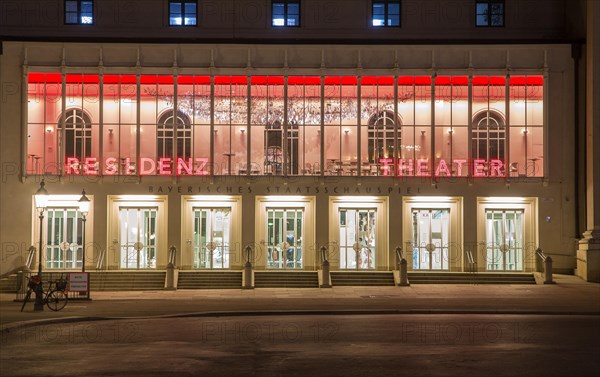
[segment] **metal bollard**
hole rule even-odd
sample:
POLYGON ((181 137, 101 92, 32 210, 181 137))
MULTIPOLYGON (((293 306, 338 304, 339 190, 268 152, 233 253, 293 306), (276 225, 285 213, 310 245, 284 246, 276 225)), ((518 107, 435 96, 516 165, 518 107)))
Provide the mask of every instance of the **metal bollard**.
POLYGON ((250 261, 245 262, 244 271, 244 284, 243 288, 246 289, 253 289, 252 282, 252 265, 250 261))
POLYGON ((543 272, 543 271, 544 265, 543 267, 544 262, 543 262, 541 257, 539 256, 543 255, 543 252, 541 248, 537 248, 536 251, 535 263, 536 265, 535 267, 537 272, 543 272))
POLYGON ((410 286, 410 284, 408 280, 407 265, 407 260, 403 258, 400 262, 400 279, 399 286, 410 286))
POLYGON ((168 263, 167 268, 166 277, 166 281, 167 279, 165 290, 175 290, 174 283, 174 267, 173 263, 168 263))
POLYGON ((545 269, 544 273, 545 277, 544 284, 554 284, 553 277, 552 278, 553 272, 553 268, 552 263, 553 265, 552 257, 548 256, 545 261, 545 269))
POLYGON ((246 257, 246 262, 244 266, 244 276, 243 289, 252 289, 254 288, 252 284, 252 271, 251 254, 252 250, 250 246, 245 247, 246 257))
POLYGON ((29 268, 25 267, 25 268, 17 273, 19 285, 19 288, 18 293, 25 294, 28 290, 28 282, 29 282, 28 278, 28 274, 31 272, 29 268))
POLYGON ((400 263, 402 259, 401 257, 402 249, 402 248, 398 246, 395 250, 396 254, 396 269, 399 270, 400 270, 400 263))
POLYGON ((327 259, 322 262, 322 280, 323 284, 320 285, 320 288, 330 288, 332 287, 330 283, 330 265, 327 259))

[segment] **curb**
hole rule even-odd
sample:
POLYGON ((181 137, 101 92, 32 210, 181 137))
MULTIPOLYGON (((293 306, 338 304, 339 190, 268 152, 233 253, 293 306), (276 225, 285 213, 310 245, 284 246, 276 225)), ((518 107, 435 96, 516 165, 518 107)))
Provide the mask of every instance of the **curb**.
POLYGON ((218 311, 187 313, 168 314, 153 316, 110 317, 98 316, 85 316, 67 317, 14 322, 0 327, 0 333, 4 335, 16 330, 31 327, 67 323, 89 322, 94 321, 125 320, 145 320, 158 319, 181 318, 224 317, 267 316, 320 315, 440 315, 539 315, 566 316, 600 316, 600 312, 579 312, 567 311, 563 312, 551 311, 530 311, 508 310, 481 310, 413 309, 401 310, 393 309, 369 310, 371 309, 361 310, 351 309, 349 310, 296 310, 266 311, 242 311, 236 312, 226 311, 222 312, 218 311))

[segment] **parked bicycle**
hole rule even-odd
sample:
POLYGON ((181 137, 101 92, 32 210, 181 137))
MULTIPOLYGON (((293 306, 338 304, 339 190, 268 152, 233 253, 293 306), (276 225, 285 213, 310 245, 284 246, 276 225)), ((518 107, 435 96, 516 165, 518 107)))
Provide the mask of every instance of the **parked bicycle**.
MULTIPOLYGON (((43 297, 42 301, 51 311, 60 311, 66 306, 68 299, 66 290, 67 286, 67 281, 61 276, 61 278, 54 281, 49 282, 48 289, 43 291, 43 297)), ((21 312, 22 312, 26 304, 30 299, 38 284, 43 284, 43 283, 38 275, 27 278, 29 279, 28 285, 28 289, 21 308, 21 312)))

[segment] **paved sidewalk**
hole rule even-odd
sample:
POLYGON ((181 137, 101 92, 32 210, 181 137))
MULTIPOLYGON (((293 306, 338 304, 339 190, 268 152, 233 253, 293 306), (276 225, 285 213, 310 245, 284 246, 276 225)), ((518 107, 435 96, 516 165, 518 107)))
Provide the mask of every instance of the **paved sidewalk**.
POLYGON ((45 308, 44 312, 33 312, 33 303, 28 303, 24 312, 20 312, 21 303, 14 302, 14 294, 0 294, 0 330, 5 331, 15 327, 34 324, 118 318, 207 315, 239 315, 289 312, 296 313, 300 312, 325 314, 346 313, 446 313, 569 314, 600 315, 600 284, 587 283, 574 276, 555 275, 556 285, 413 285, 409 287, 335 287, 328 289, 288 289, 282 288, 243 290, 208 290, 146 291, 116 292, 92 292, 92 301, 71 300, 61 312, 53 312, 45 308))

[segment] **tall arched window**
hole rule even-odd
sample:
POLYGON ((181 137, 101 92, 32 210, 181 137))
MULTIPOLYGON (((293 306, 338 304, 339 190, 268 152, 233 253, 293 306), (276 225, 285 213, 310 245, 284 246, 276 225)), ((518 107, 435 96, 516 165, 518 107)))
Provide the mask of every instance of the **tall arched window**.
POLYGON ((187 115, 180 111, 177 112, 176 125, 176 148, 176 156, 173 143, 174 141, 175 130, 174 111, 170 110, 162 114, 159 118, 157 124, 157 158, 180 158, 187 159, 191 157, 192 139, 192 132, 190 119, 187 115))
POLYGON ((81 161, 84 161, 86 157, 92 157, 92 132, 91 119, 89 115, 85 113, 80 109, 68 109, 65 113, 65 121, 64 125, 65 131, 64 149, 66 158, 73 157, 77 158, 81 161))
POLYGON ((504 117, 498 112, 494 110, 483 110, 473 116, 472 131, 472 159, 483 159, 487 161, 494 159, 498 159, 504 161, 505 155, 505 147, 506 131, 504 117))
POLYGON ((387 111, 381 111, 371 116, 368 125, 368 146, 369 162, 374 163, 378 162, 380 158, 392 158, 396 156, 394 152, 395 145, 394 140, 396 137, 398 149, 401 144, 401 137, 400 122, 393 112, 385 110, 387 111))

